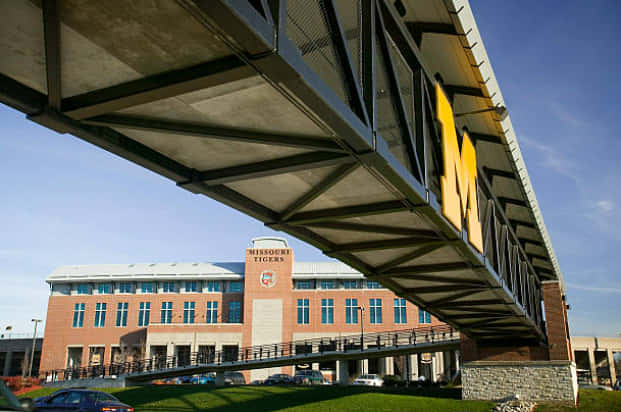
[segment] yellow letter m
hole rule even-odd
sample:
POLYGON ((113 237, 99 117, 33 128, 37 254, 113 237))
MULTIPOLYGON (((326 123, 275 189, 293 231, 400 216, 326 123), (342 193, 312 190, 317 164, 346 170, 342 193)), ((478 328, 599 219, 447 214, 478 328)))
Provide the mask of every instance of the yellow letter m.
POLYGON ((483 252, 481 223, 479 219, 477 187, 476 182, 477 176, 476 153, 468 134, 464 131, 462 147, 460 153, 452 108, 440 85, 436 83, 436 115, 442 127, 442 141, 444 168, 444 174, 441 178, 442 204, 442 214, 461 232, 463 219, 466 218, 469 243, 480 252, 483 252))

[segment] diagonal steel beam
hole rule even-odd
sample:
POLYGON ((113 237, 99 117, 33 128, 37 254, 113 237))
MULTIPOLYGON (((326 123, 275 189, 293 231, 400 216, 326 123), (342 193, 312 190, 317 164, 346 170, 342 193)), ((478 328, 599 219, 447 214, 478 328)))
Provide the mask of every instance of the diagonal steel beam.
POLYGON ((60 34, 60 23, 58 5, 57 0, 43 0, 42 7, 44 33, 45 55, 45 61, 48 97, 48 103, 50 107, 56 110, 60 109, 62 97, 61 69, 60 34))
POLYGON ((251 77, 257 75, 256 71, 241 60, 236 56, 229 56, 212 61, 185 68, 158 74, 63 99, 61 107, 63 112, 67 115, 78 120, 96 116, 155 101, 202 89, 224 84, 251 77))
POLYGON ((457 262, 453 263, 449 263, 435 264, 411 266, 394 268, 381 274, 386 277, 422 273, 422 274, 431 273, 436 273, 467 269, 471 267, 468 263, 462 262, 457 262))
POLYGON ((405 288, 407 293, 417 294, 438 293, 449 292, 453 291, 457 288, 464 291, 468 290, 473 291, 479 291, 482 289, 486 289, 489 287, 485 284, 467 283, 461 283, 457 284, 423 287, 405 288))
POLYGON ((324 151, 345 152, 345 150, 331 140, 317 137, 305 137, 268 133, 263 133, 249 130, 226 128, 179 121, 124 115, 109 114, 87 119, 83 123, 124 128, 134 130, 141 130, 157 132, 166 132, 175 134, 246 143, 251 143, 310 149, 324 151))
POLYGON ((461 95, 468 96, 483 98, 487 97, 479 87, 472 87, 460 85, 443 84, 443 88, 448 94, 452 96, 457 94, 461 95))
POLYGON ((377 273, 381 275, 383 273, 399 265, 409 261, 426 255, 444 246, 445 244, 438 243, 424 246, 412 252, 403 255, 389 261, 377 268, 377 273))
POLYGON ((279 220, 281 221, 285 221, 337 184, 359 167, 360 166, 356 163, 351 164, 344 164, 325 178, 301 197, 296 200, 285 209, 281 214, 279 220))
POLYGON ((416 237, 412 238, 402 238, 386 240, 382 240, 362 242, 357 242, 338 245, 332 250, 326 253, 347 253, 367 251, 378 250, 382 250, 421 246, 434 245, 436 244, 445 245, 447 241, 440 241, 425 239, 416 237))
POLYGON ((487 167, 483 167, 483 170, 487 176, 490 181, 491 182, 492 182, 494 177, 500 177, 517 180, 517 176, 511 171, 508 171, 492 168, 487 167))
POLYGON ((236 166, 199 172, 189 181, 178 184, 182 186, 196 182, 202 182, 208 185, 218 185, 232 182, 282 174, 340 164, 351 161, 350 157, 346 155, 330 152, 312 152, 281 158, 236 166))
MULTIPOLYGON (((458 299, 472 295, 479 292, 477 291, 474 292, 470 290, 465 291, 459 291, 451 295, 446 297, 433 300, 434 301, 427 302, 427 306, 432 307, 435 309, 442 309, 442 305, 448 303, 453 302, 458 299)), ((453 309, 451 306, 443 308, 446 309, 453 309)))
POLYGON ((42 110, 48 100, 45 95, 18 82, 0 73, 0 102, 5 104, 28 115, 36 114, 42 110))
POLYGON ((357 217, 367 216, 392 213, 410 210, 403 201, 386 201, 382 202, 326 209, 297 213, 284 223, 291 225, 302 225, 315 222, 328 221, 357 217))
POLYGON ((491 143, 499 144, 503 144, 501 137, 493 135, 486 134, 473 132, 469 132, 469 136, 472 141, 472 142, 475 146, 477 142, 481 141, 491 143))
POLYGON ((360 232, 369 233, 378 233, 394 235, 399 235, 413 237, 427 238, 431 240, 441 240, 441 239, 436 232, 429 230, 381 225, 366 224, 350 222, 323 221, 306 223, 307 226, 329 229, 360 232))
POLYGON ((450 309, 464 307, 482 306, 499 305, 506 305, 507 302, 500 299, 482 299, 484 300, 461 301, 457 302, 443 303, 442 304, 434 303, 434 308, 442 309, 440 308, 450 309))
POLYGON ((325 12, 326 19, 332 34, 334 47, 343 71, 345 81, 348 92, 350 104, 353 110, 365 124, 369 125, 369 119, 366 112, 362 94, 353 65, 353 60, 350 54, 345 35, 342 27, 335 7, 334 0, 319 0, 321 6, 325 12))
POLYGON ((385 63, 389 82, 389 87, 392 91, 392 95, 397 98, 396 105, 399 122, 399 126, 402 142, 406 147, 410 163, 413 170, 418 177, 420 181, 424 181, 424 176, 417 152, 416 142, 413 135, 410 120, 401 91, 395 63, 392 56, 383 18, 381 13, 377 13, 377 20, 376 24, 378 44, 385 63))

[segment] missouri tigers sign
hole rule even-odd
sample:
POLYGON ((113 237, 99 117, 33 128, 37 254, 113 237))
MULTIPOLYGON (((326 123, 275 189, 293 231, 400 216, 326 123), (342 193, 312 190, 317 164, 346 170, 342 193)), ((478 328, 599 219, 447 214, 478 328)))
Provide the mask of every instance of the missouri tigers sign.
POLYGON ((440 85, 436 83, 436 113, 437 119, 441 125, 441 134, 444 168, 444 172, 441 178, 442 206, 442 214, 461 232, 464 218, 466 222, 469 243, 480 252, 483 253, 482 231, 479 218, 477 184, 477 166, 475 149, 466 131, 463 134, 461 152, 459 146, 452 108, 440 85))

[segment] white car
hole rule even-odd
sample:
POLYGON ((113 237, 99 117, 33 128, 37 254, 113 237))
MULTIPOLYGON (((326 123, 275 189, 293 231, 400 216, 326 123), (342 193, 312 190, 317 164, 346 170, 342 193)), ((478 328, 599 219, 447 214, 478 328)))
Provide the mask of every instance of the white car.
POLYGON ((353 385, 357 385, 370 386, 380 387, 383 385, 383 381, 378 375, 374 374, 365 374, 360 376, 353 381, 353 385))

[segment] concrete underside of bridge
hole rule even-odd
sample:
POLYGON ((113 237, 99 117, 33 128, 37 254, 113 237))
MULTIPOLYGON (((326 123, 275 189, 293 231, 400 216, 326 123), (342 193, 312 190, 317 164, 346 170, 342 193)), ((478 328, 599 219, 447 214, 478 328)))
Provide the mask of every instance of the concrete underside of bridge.
POLYGON ((27 114, 29 119, 60 133, 69 133, 173 180, 179 187, 212 198, 318 247, 327 255, 343 261, 456 328, 481 345, 508 342, 515 346, 544 347, 549 343, 544 324, 541 289, 543 280, 557 280, 563 293, 562 278, 509 121, 492 112, 455 118, 457 128, 468 127, 478 158, 478 201, 485 248, 481 253, 469 243, 467 230, 459 230, 443 216, 440 183, 442 172, 441 147, 434 106, 435 72, 439 73, 456 112, 466 112, 504 104, 467 1, 407 1, 401 14, 390 1, 136 1, 17 0, 0 4, 0 101, 27 114))

